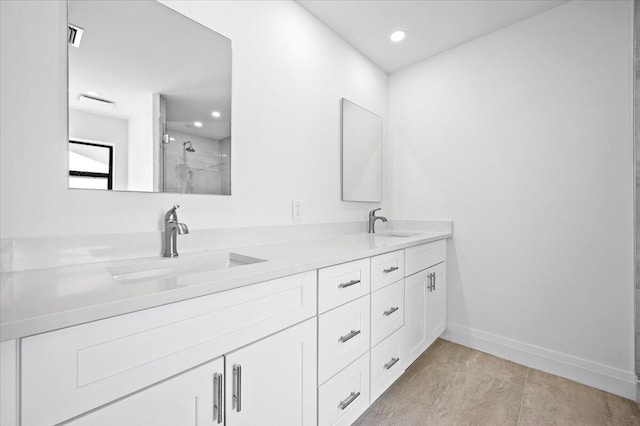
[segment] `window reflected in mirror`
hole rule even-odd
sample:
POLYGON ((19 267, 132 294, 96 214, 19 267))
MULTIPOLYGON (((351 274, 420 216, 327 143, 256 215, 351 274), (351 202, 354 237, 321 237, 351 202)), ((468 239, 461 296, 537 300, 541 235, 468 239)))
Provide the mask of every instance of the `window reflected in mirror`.
POLYGON ((109 190, 113 189, 113 146, 93 143, 69 140, 69 187, 81 189, 96 189, 109 190))

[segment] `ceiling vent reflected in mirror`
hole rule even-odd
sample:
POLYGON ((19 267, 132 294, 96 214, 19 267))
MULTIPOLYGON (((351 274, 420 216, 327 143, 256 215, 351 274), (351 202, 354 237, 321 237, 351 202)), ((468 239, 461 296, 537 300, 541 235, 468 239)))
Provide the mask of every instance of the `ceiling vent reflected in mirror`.
POLYGON ((68 44, 79 49, 80 45, 84 31, 84 29, 78 26, 68 23, 68 44))
POLYGON ((101 105, 115 105, 115 102, 107 99, 101 98, 97 96, 93 96, 87 93, 88 94, 81 94, 78 99, 80 103, 93 102, 99 103, 101 105))

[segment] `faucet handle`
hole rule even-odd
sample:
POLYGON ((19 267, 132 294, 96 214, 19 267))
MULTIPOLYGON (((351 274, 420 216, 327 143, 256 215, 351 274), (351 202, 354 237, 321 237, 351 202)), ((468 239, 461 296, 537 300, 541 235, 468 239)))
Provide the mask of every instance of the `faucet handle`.
POLYGON ((369 216, 371 217, 375 217, 375 212, 381 210, 381 208, 377 208, 375 209, 374 209, 369 212, 369 216))
POLYGON ((169 209, 165 215, 165 220, 168 221, 172 219, 177 220, 177 216, 176 211, 180 206, 176 204, 170 209, 169 209), (173 215, 173 219, 172 217, 173 215))

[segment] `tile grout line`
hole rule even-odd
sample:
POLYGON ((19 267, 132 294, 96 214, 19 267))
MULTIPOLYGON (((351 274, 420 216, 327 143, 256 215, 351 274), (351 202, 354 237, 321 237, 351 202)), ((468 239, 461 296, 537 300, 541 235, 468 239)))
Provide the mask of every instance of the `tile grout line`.
POLYGON ((518 417, 516 425, 517 426, 520 424, 521 415, 525 396, 526 388, 530 371, 531 371, 531 368, 527 368, 527 373, 525 378, 525 382, 523 388, 523 393, 519 409, 518 417))

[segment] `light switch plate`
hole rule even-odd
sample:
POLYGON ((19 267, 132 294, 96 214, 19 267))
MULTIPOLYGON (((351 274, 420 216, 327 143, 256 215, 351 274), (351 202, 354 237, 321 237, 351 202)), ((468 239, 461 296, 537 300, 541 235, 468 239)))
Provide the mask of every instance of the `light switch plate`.
POLYGON ((295 221, 301 221, 303 212, 302 209, 302 201, 300 200, 293 200, 292 203, 292 220, 295 221))

